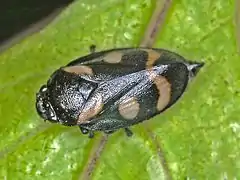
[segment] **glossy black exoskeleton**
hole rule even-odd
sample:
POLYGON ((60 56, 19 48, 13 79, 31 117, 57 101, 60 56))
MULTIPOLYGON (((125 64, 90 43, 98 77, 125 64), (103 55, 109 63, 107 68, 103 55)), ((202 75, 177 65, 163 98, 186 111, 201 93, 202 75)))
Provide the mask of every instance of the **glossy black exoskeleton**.
POLYGON ((198 72, 204 64, 200 62, 195 62, 189 61, 177 54, 164 49, 148 48, 125 48, 113 49, 99 52, 95 52, 93 46, 91 49, 92 53, 86 56, 78 58, 67 65, 56 70, 51 76, 46 85, 42 86, 37 94, 36 101, 36 108, 39 115, 45 120, 62 124, 68 126, 78 125, 83 134, 89 134, 89 137, 94 137, 94 131, 102 131, 109 134, 123 127, 129 137, 133 134, 128 128, 133 125, 149 119, 161 113, 174 104, 183 94, 189 82, 198 72))

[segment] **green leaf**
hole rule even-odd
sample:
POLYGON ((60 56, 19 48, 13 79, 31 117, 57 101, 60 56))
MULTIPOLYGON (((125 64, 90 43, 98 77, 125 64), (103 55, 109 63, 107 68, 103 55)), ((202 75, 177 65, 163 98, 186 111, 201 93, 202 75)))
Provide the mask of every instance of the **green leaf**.
POLYGON ((132 128, 135 136, 128 138, 121 130, 106 139, 100 132, 92 141, 80 133, 78 127, 65 127, 55 124, 45 123, 37 116, 35 108, 35 94, 53 71, 73 59, 88 54, 90 44, 96 44, 98 51, 115 47, 130 47, 139 45, 156 5, 155 1, 146 0, 142 1, 132 0, 127 1, 115 0, 106 0, 102 2, 95 0, 78 0, 68 8, 49 26, 42 31, 26 39, 0 55, 0 131, 0 179, 89 179, 89 172, 92 179, 103 180, 124 179, 149 179, 153 180, 168 179, 234 179, 240 179, 240 105, 240 68, 239 57, 237 53, 235 27, 233 23, 234 11, 234 1, 221 0, 217 1, 191 1, 183 0, 174 2, 154 47, 165 48, 175 51, 189 59, 203 61, 207 63, 179 102, 166 112, 132 128))

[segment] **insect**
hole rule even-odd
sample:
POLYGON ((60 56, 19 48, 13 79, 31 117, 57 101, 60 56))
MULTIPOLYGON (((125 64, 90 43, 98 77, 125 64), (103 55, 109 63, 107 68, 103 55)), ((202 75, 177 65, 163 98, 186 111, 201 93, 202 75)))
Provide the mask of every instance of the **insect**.
POLYGON ((82 133, 87 134, 91 139, 96 131, 102 131, 107 134, 111 134, 119 129, 124 129, 128 137, 133 134, 129 127, 136 124, 149 119, 161 113, 173 105, 183 94, 188 84, 196 75, 205 63, 189 61, 175 53, 164 49, 150 48, 124 48, 112 49, 99 52, 95 52, 95 46, 90 46, 91 54, 79 58, 60 68, 55 71, 45 85, 42 86, 36 96, 36 108, 39 115, 45 120, 55 123, 59 123, 66 126, 79 126, 82 133))

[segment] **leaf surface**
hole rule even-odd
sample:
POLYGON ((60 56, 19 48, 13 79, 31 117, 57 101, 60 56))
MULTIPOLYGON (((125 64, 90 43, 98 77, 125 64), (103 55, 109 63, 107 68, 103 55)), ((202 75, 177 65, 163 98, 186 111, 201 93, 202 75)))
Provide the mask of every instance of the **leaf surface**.
POLYGON ((100 2, 96 0, 82 0, 74 3, 61 14, 58 18, 42 31, 26 39, 0 55, 0 139, 0 179, 68 179, 85 179, 91 173, 91 179, 101 180, 136 179, 144 180, 177 179, 240 179, 240 119, 239 115, 240 109, 240 68, 239 57, 237 53, 235 27, 233 23, 234 1, 189 1, 185 0, 174 1, 166 20, 163 29, 157 38, 154 47, 165 48, 177 52, 190 60, 203 60, 206 64, 179 102, 163 114, 131 128, 135 134, 132 138, 127 138, 122 129, 105 140, 100 132, 92 141, 80 133, 78 127, 64 127, 55 124, 45 123, 37 116, 35 108, 35 94, 53 71, 60 66, 67 64, 70 60, 87 54, 91 44, 96 44, 98 51, 109 48, 138 46, 149 22, 156 5, 155 1, 146 0, 142 1, 132 0, 128 1, 114 0, 107 0, 100 2))

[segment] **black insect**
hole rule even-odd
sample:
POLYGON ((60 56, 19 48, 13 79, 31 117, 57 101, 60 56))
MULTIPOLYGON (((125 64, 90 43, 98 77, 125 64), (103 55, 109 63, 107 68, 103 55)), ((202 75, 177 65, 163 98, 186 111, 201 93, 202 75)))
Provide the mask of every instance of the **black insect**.
POLYGON ((149 119, 164 111, 176 102, 184 92, 189 82, 198 72, 205 63, 192 62, 173 52, 164 49, 148 48, 127 48, 113 49, 100 52, 95 52, 93 47, 91 47, 92 53, 86 56, 79 58, 60 68, 52 74, 46 85, 42 86, 36 96, 36 108, 39 115, 45 120, 69 126, 79 125, 82 134, 89 134, 89 137, 94 137, 94 131, 102 131, 108 134, 112 133, 120 128, 124 128, 129 137, 133 134, 128 128, 133 125, 149 119))

